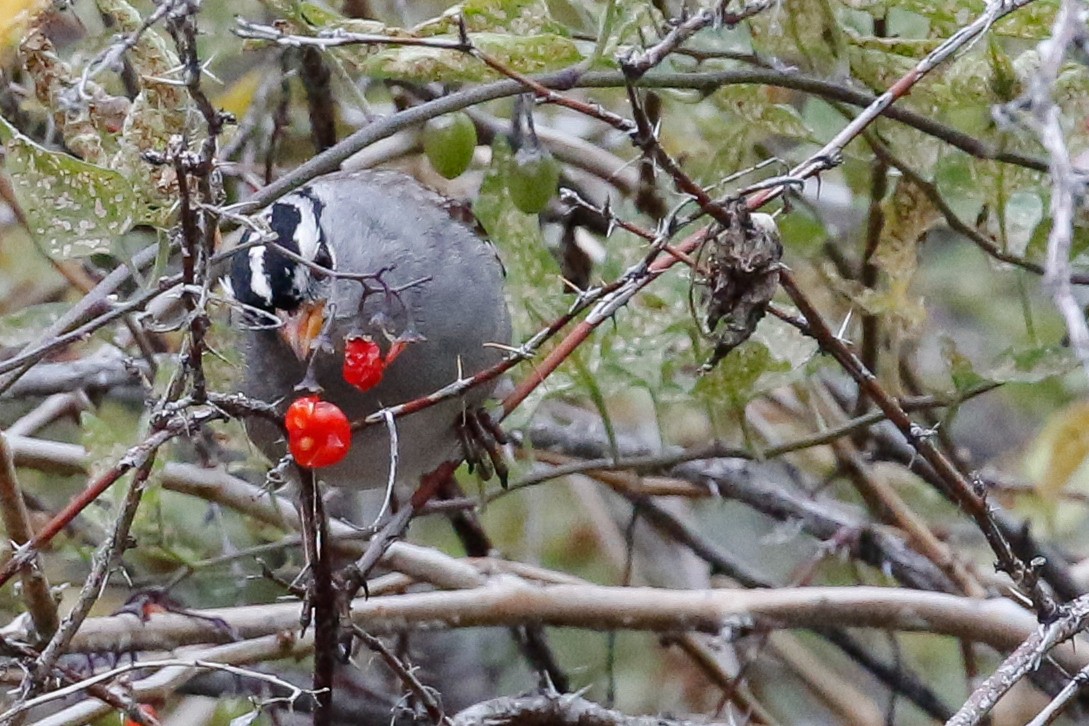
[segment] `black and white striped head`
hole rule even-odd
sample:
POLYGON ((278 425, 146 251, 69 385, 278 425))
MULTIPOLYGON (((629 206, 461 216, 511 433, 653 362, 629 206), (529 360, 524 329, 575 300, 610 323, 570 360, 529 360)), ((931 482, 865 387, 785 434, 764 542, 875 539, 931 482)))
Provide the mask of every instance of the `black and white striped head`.
MULTIPOLYGON (((328 276, 281 252, 277 246, 323 268, 334 269, 335 256, 328 244, 322 225, 323 203, 305 187, 272 204, 262 215, 275 237, 271 244, 258 244, 235 254, 226 285, 231 296, 244 305, 270 313, 295 311, 304 303, 319 300, 331 282, 328 276)), ((256 232, 248 231, 240 243, 245 245, 254 239, 256 232)))

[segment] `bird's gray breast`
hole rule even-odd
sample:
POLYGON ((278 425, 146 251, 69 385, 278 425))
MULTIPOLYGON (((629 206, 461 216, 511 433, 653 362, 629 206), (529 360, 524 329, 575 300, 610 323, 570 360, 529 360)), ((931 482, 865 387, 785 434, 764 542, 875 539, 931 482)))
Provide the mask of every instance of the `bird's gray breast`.
MULTIPOLYGON (((440 196, 397 172, 339 172, 314 181, 307 191, 323 202, 322 225, 337 271, 379 276, 363 286, 357 281, 337 279, 328 290, 336 318, 330 331, 333 350, 319 352, 315 371, 326 398, 337 403, 354 420, 381 408, 415 399, 501 361, 502 353, 491 344, 509 344, 511 333, 509 314, 503 295, 502 268, 491 247, 447 213, 440 196), (355 331, 380 339, 413 332, 419 336, 387 369, 380 384, 364 394, 348 385, 342 378, 344 338, 355 331)), ((248 335, 245 393, 263 400, 291 399, 294 386, 302 379, 305 369, 274 331, 253 331, 248 335)), ((452 423, 461 405, 478 405, 491 392, 492 384, 472 389, 464 398, 398 420, 405 474, 416 475, 411 458, 430 465, 425 449, 448 447, 453 440, 452 423)), ((380 425, 357 433, 348 465, 353 467, 365 457, 387 459, 388 433, 380 425)), ((276 456, 280 443, 268 444, 253 436, 266 452, 276 456)))

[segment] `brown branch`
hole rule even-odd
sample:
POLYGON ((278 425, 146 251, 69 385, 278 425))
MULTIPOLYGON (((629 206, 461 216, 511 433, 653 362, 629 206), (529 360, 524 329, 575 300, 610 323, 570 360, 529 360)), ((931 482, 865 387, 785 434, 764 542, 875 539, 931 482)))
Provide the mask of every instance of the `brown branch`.
POLYGON ((532 696, 502 697, 470 706, 453 717, 452 726, 549 726, 714 726, 725 726, 725 722, 716 722, 701 720, 697 722, 657 716, 631 716, 598 705, 575 695, 565 695, 557 693, 547 693, 532 696))
MULTIPOLYGON (((712 91, 727 85, 765 85, 804 92, 857 106, 868 107, 880 101, 882 107, 877 113, 917 129, 978 158, 992 159, 1044 172, 1048 169, 1046 161, 1002 150, 971 135, 935 121, 926 115, 885 103, 883 97, 857 91, 842 85, 792 72, 754 69, 698 73, 649 73, 635 84, 640 88, 670 88, 712 91)), ((504 80, 458 91, 372 122, 260 190, 245 202, 235 206, 234 211, 244 213, 255 211, 322 174, 334 171, 348 158, 363 149, 402 130, 415 127, 437 116, 524 92, 525 86, 519 81, 504 80)), ((551 88, 624 88, 630 83, 621 71, 583 71, 578 68, 570 68, 532 78, 543 86, 551 88)))
MULTIPOLYGON (((531 585, 505 575, 478 589, 393 595, 353 600, 349 618, 376 637, 414 629, 441 627, 452 628, 538 624, 596 630, 622 630, 664 632, 700 631, 719 635, 725 627, 741 633, 752 627, 770 628, 871 627, 954 636, 988 644, 1003 651, 1014 648, 1039 628, 1034 616, 1005 598, 980 600, 947 594, 881 587, 813 587, 754 590, 725 589, 697 591, 587 585, 531 585)), ((198 618, 172 613, 155 614, 143 625, 124 615, 89 619, 73 641, 71 652, 113 651, 121 643, 134 650, 160 650, 201 643, 220 642, 231 637, 216 620, 227 623, 240 638, 254 638, 297 629, 298 603, 291 602, 196 611, 198 618)), ((1089 663, 1084 644, 1079 648, 1058 648, 1053 656, 1066 667, 1077 670, 1089 663)))
POLYGON ((1049 624, 1034 630, 984 683, 977 688, 957 713, 948 721, 947 726, 974 726, 982 721, 1001 697, 1023 678, 1039 667, 1042 660, 1057 646, 1084 630, 1089 620, 1089 596, 1084 596, 1062 606, 1056 618, 1049 624))
MULTIPOLYGON (((17 479, 12 453, 6 436, 0 433, 0 514, 3 518, 8 541, 17 548, 23 546, 31 540, 33 536, 23 495, 17 479)), ((59 623, 56 603, 50 590, 49 583, 42 569, 40 557, 36 555, 21 568, 20 573, 25 604, 33 622, 36 640, 40 642, 48 641, 56 631, 59 623)))
MULTIPOLYGON (((1046 274, 1044 266, 1001 249, 994 241, 983 234, 975 227, 962 220, 945 200, 937 185, 925 179, 922 175, 893 153, 891 149, 874 135, 867 133, 866 140, 876 156, 895 168, 916 186, 943 216, 949 228, 968 239, 990 257, 1000 262, 1015 266, 1038 275, 1046 274)), ((1071 283, 1079 285, 1089 285, 1089 273, 1071 273, 1070 278, 1071 283)))
MULTIPOLYGON (((658 477, 649 480, 609 471, 587 471, 583 473, 606 484, 626 498, 643 501, 642 497, 682 494, 711 496, 738 501, 777 521, 798 523, 804 532, 817 539, 846 547, 851 556, 879 570, 886 571, 907 587, 946 592, 955 591, 955 587, 935 565, 910 549, 902 539, 886 530, 842 513, 830 503, 809 500, 794 494, 778 483, 757 481, 748 470, 738 470, 727 462, 706 462, 698 461, 677 466, 671 472, 673 479, 658 477)), ((756 587, 762 584, 756 574, 731 567, 734 558, 724 557, 717 546, 680 520, 666 521, 665 514, 657 514, 652 501, 647 501, 648 515, 651 521, 712 565, 719 566, 745 584, 756 587)), ((538 452, 538 457, 547 460, 556 455, 538 452)))
POLYGON ((100 596, 110 573, 130 544, 129 533, 147 483, 155 457, 156 449, 152 449, 145 460, 139 465, 121 504, 110 535, 96 551, 91 569, 77 600, 24 678, 17 698, 13 707, 17 708, 42 690, 60 658, 68 652, 69 645, 100 596))
POLYGON ((130 448, 116 464, 92 481, 25 544, 10 556, 0 568, 0 585, 4 584, 28 562, 32 561, 43 546, 50 541, 76 516, 129 471, 143 467, 163 444, 182 433, 209 421, 224 418, 223 414, 212 409, 185 416, 175 417, 161 429, 153 433, 140 443, 130 448))
POLYGON ((985 497, 980 488, 969 482, 932 441, 930 434, 913 422, 910 417, 886 391, 877 379, 833 332, 796 282, 791 272, 785 268, 780 274, 780 283, 807 321, 809 332, 817 341, 825 352, 833 356, 839 364, 896 427, 911 446, 938 474, 945 493, 960 505, 974 520, 998 559, 998 566, 1029 594, 1042 621, 1047 622, 1056 614, 1056 606, 1050 594, 1042 585, 1034 568, 1021 561, 996 523, 985 497))
POLYGON ((299 476, 299 508, 302 522, 304 549, 311 579, 301 618, 304 632, 309 625, 312 612, 315 643, 312 688, 315 695, 313 726, 330 726, 333 722, 333 693, 340 629, 337 592, 333 580, 331 546, 329 540, 329 525, 317 477, 311 469, 296 465, 295 469, 299 476))
POLYGON ((431 691, 419 681, 411 670, 378 638, 371 635, 357 625, 352 625, 352 632, 366 647, 378 655, 386 665, 397 677, 405 687, 420 703, 434 724, 444 726, 452 726, 450 718, 446 716, 440 704, 431 691))

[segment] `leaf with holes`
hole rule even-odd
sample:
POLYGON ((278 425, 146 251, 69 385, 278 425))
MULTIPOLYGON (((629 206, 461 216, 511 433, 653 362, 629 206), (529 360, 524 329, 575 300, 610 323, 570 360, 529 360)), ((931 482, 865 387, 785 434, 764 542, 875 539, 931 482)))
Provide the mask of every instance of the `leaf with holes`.
POLYGON ((0 316, 0 345, 7 347, 23 346, 35 340, 71 307, 66 303, 43 303, 25 307, 0 316))
POLYGON ((50 256, 60 259, 76 258, 109 251, 115 239, 127 231, 139 220, 141 206, 129 180, 119 172, 90 164, 63 153, 49 151, 21 134, 0 117, 0 138, 6 152, 5 168, 11 177, 16 197, 26 215, 31 232, 50 256))
MULTIPOLYGON (((378 78, 428 82, 449 82, 493 80, 501 76, 475 58, 463 52, 438 48, 405 46, 385 49, 369 56, 361 61, 361 74, 378 78)), ((493 33, 477 33, 472 36, 473 43, 508 68, 524 74, 534 74, 564 68, 582 60, 582 56, 574 42, 568 38, 553 34, 538 34, 523 36, 493 33)))
POLYGON ((458 31, 458 19, 462 20, 470 33, 497 30, 503 30, 519 35, 529 35, 539 33, 561 34, 566 32, 565 27, 552 19, 548 4, 545 0, 467 0, 448 9, 439 17, 420 24, 413 30, 423 36, 454 33, 458 31))

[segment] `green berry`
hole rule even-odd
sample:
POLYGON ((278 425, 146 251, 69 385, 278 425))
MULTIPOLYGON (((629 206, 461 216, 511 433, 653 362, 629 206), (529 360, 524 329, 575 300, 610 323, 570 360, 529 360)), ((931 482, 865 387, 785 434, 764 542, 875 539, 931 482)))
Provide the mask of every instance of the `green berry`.
POLYGON ((477 142, 475 125, 469 116, 461 111, 432 119, 427 122, 423 130, 422 139, 425 152, 430 163, 439 174, 448 179, 452 179, 461 175, 470 165, 477 142))
POLYGON ((528 147, 524 146, 517 151, 513 158, 507 178, 507 187, 511 198, 517 208, 525 213, 534 214, 541 212, 555 193, 560 173, 559 164, 548 151, 539 147, 528 147))

